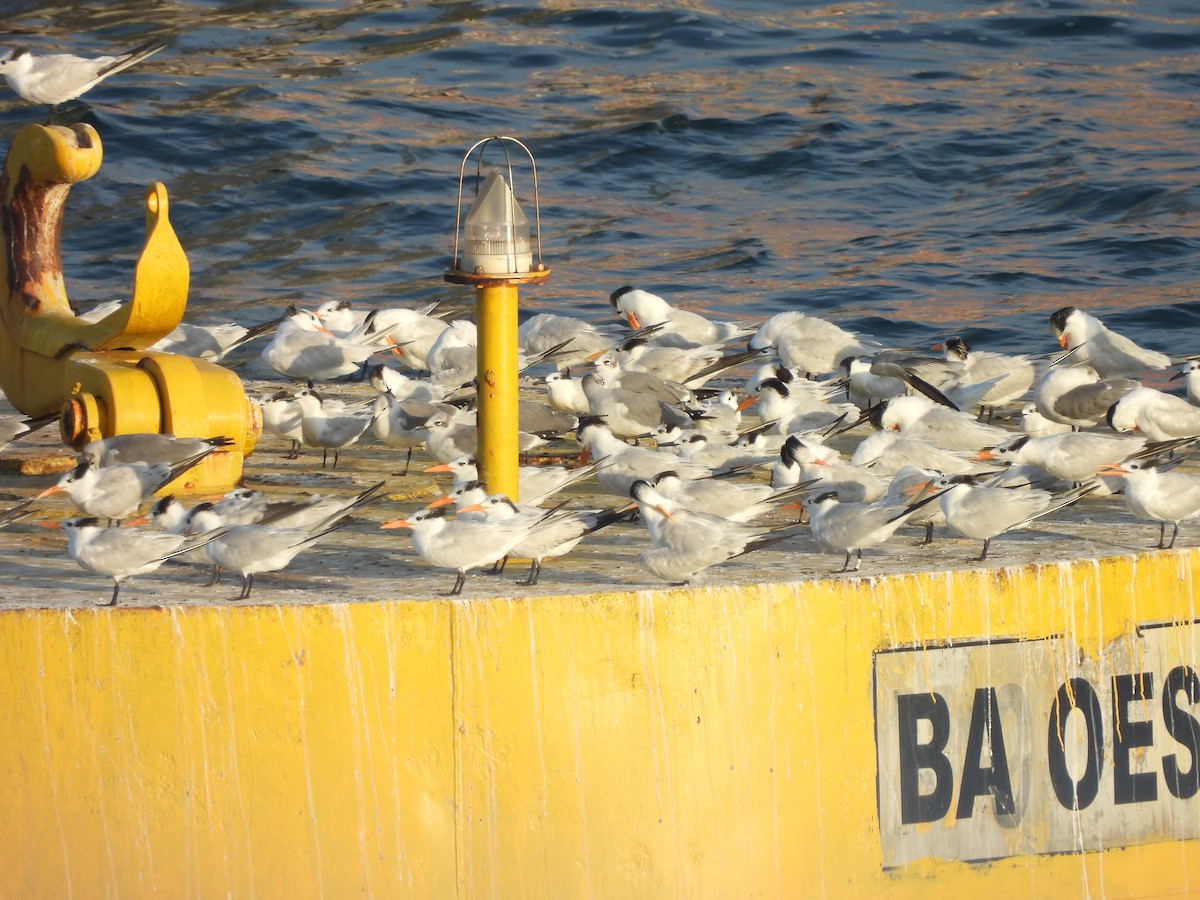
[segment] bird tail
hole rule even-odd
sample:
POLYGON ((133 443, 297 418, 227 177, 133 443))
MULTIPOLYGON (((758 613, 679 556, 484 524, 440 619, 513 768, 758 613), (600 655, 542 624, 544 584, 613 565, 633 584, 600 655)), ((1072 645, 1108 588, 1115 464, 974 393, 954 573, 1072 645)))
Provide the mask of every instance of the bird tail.
POLYGON ((123 70, 147 58, 167 46, 167 44, 159 41, 150 41, 135 48, 119 57, 112 63, 100 69, 97 74, 102 78, 123 70))

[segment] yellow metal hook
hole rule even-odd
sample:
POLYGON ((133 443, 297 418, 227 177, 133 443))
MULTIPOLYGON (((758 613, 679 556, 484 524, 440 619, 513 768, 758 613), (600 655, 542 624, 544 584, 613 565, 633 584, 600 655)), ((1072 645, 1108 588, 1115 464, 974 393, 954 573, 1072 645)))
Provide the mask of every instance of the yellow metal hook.
POLYGON ((247 399, 237 374, 206 361, 144 350, 178 326, 186 307, 190 275, 186 256, 169 221, 167 188, 156 181, 147 191, 145 203, 145 243, 136 265, 130 301, 102 320, 91 323, 77 317, 69 304, 63 278, 60 247, 63 208, 71 185, 95 175, 103 157, 98 133, 87 123, 69 127, 29 125, 14 137, 0 179, 0 332, 0 387, 13 405, 28 415, 43 415, 60 408, 63 440, 77 449, 91 439, 123 433, 151 431, 194 437, 226 436, 235 442, 188 474, 187 483, 167 488, 211 491, 235 484, 262 428, 258 408, 247 399))

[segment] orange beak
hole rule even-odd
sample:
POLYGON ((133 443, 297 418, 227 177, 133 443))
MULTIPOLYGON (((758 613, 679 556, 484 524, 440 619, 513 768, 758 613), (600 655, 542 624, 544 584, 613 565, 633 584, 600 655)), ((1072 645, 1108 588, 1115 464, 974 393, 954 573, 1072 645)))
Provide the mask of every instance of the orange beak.
POLYGON ((402 518, 382 523, 379 527, 382 529, 394 529, 407 527, 411 527, 411 523, 407 520, 402 518))
POLYGON ((635 330, 640 330, 641 326, 637 318, 636 314, 631 311, 626 314, 626 319, 629 326, 635 330))
POLYGON ((738 404, 736 408, 739 413, 757 402, 759 398, 759 394, 754 394, 749 396, 738 404))
POLYGON ((1062 349, 1066 349, 1068 343, 1069 335, 1065 332, 1059 339, 1060 346, 1062 349))
POLYGON ((997 459, 996 455, 991 450, 985 449, 980 451, 972 457, 975 460, 993 460, 997 459))
POLYGON ((666 518, 669 520, 673 520, 673 518, 668 511, 660 505, 656 505, 655 509, 659 512, 666 518))
POLYGON ((56 484, 39 494, 35 499, 41 499, 64 490, 62 487, 56 484))
POLYGON ((459 514, 470 512, 481 512, 486 511, 485 507, 481 504, 472 504, 467 506, 466 506, 459 509, 459 514))
POLYGON ((428 509, 439 508, 451 504, 453 501, 450 495, 446 495, 429 503, 426 508, 428 509))
POLYGON ((590 453, 586 447, 581 449, 579 457, 579 463, 580 467, 588 465, 590 461, 590 453))
POLYGON ((423 470, 424 473, 450 473, 452 470, 448 463, 441 464, 429 467, 423 470))
POLYGON ((1127 474, 1129 471, 1119 464, 1104 464, 1099 467, 1098 474, 1121 477, 1127 474))
POLYGON ((54 530, 61 530, 61 526, 58 521, 46 520, 34 522, 36 526, 54 530))

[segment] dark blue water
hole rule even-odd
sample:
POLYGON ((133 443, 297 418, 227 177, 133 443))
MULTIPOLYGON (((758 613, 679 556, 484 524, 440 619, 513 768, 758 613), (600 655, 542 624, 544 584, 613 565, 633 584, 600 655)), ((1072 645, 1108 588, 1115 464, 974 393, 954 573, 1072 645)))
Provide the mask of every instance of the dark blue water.
MULTIPOLYGON (((523 307, 610 318, 607 294, 627 282, 731 318, 756 319, 797 306, 894 343, 925 346, 955 331, 991 350, 1054 349, 1047 316, 1066 303, 1087 309, 1151 347, 1200 353, 1198 190, 1200 8, 1193 2, 937 2, 814 4, 789 2, 579 3, 193 2, 5 3, 2 31, 36 51, 113 52, 159 37, 171 47, 96 89, 63 118, 91 121, 105 144, 101 173, 70 192, 62 241, 69 294, 81 304, 126 295, 142 235, 142 194, 149 181, 165 181, 194 278, 189 320, 262 322, 290 302, 313 306, 333 297, 373 306, 441 299, 467 305, 472 293, 441 281, 451 253, 460 161, 475 140, 498 132, 523 139, 538 160, 546 286, 522 288, 523 307)), ((0 97, 0 138, 46 115, 5 92, 0 97)), ((532 213, 532 181, 517 159, 517 196, 532 213)))

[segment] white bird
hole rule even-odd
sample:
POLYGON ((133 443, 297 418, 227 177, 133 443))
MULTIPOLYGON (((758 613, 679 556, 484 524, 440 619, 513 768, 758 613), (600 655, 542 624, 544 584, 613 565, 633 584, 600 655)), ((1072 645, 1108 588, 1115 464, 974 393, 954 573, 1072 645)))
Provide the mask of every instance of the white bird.
POLYGON ((476 324, 462 319, 452 321, 434 340, 426 356, 426 367, 430 373, 431 382, 436 386, 452 389, 474 381, 477 371, 477 352, 478 334, 476 324))
POLYGON ((1032 437, 1024 435, 979 452, 975 458, 983 460, 996 460, 1018 465, 1032 465, 1053 476, 1072 483, 1080 483, 1095 477, 1103 466, 1120 462, 1136 455, 1146 448, 1147 442, 1144 438, 1089 432, 1070 432, 1060 434, 1032 437))
POLYGON ((766 320, 749 340, 749 349, 756 350, 774 348, 783 366, 812 375, 834 374, 843 359, 853 356, 872 356, 881 346, 878 342, 863 338, 824 319, 793 310, 776 314, 766 320))
POLYGON ((729 322, 715 322, 698 313, 675 307, 659 296, 632 286, 626 285, 612 292, 609 299, 614 309, 625 318, 630 327, 637 330, 660 326, 653 334, 653 342, 664 345, 682 347, 696 347, 723 343, 748 335, 752 329, 729 322))
POLYGON ((887 491, 887 481, 870 471, 841 459, 839 453, 813 439, 792 435, 782 446, 777 467, 773 468, 772 483, 778 487, 790 486, 791 479, 816 485, 815 493, 836 492, 842 502, 870 502, 880 499, 887 491))
MULTIPOLYGON (((912 503, 932 492, 936 492, 935 485, 945 474, 934 469, 907 465, 896 472, 889 484, 883 500, 884 503, 897 506, 912 503)), ((934 527, 944 526, 947 521, 939 503, 931 503, 923 506, 905 520, 907 525, 920 526, 926 530, 921 546, 932 544, 934 527)))
POLYGON ((1054 312, 1050 318, 1050 329, 1064 349, 1075 351, 1075 359, 1089 364, 1103 378, 1137 375, 1146 371, 1168 368, 1173 363, 1167 354, 1140 346, 1125 336, 1111 330, 1099 319, 1073 306, 1066 306, 1054 312))
POLYGON ((1182 364, 1180 371, 1170 377, 1171 381, 1183 379, 1185 384, 1185 391, 1188 401, 1194 405, 1200 406, 1200 363, 1194 360, 1190 360, 1182 364))
POLYGON ((669 452, 628 445, 615 436, 602 419, 581 417, 578 435, 583 451, 580 458, 582 464, 594 459, 600 466, 596 473, 597 480, 609 491, 623 498, 628 498, 632 483, 640 479, 648 480, 664 471, 673 470, 683 479, 697 479, 711 476, 712 472, 708 467, 679 457, 669 452))
MULTIPOLYGON (((962 381, 984 383, 997 379, 978 399, 978 404, 985 409, 992 410, 1025 396, 1031 389, 1039 374, 1039 366, 1033 358, 1025 354, 1010 355, 972 349, 961 336, 952 336, 944 342, 945 358, 960 361, 966 369, 962 381)), ((965 405, 959 404, 960 409, 967 409, 965 405)))
POLYGON ((495 564, 510 552, 519 542, 530 536, 532 529, 523 520, 497 521, 447 519, 445 507, 420 510, 405 517, 383 523, 380 527, 386 529, 411 528, 413 548, 428 563, 436 567, 451 569, 456 572, 456 579, 448 596, 456 596, 463 591, 467 571, 495 564))
POLYGON ((1072 426, 1068 424, 1054 421, 1043 415, 1037 408, 1036 403, 1030 403, 1021 408, 1019 429, 1032 437, 1063 433, 1073 430, 1072 426))
POLYGON ((884 544, 908 518, 916 514, 921 507, 935 499, 937 495, 932 493, 910 505, 898 505, 879 502, 840 502, 837 492, 827 491, 805 501, 810 517, 810 525, 813 537, 824 550, 846 554, 841 572, 857 571, 861 564, 862 551, 884 544), (852 557, 855 562, 852 570, 850 565, 852 557))
POLYGON ((68 54, 53 54, 37 56, 24 47, 13 49, 0 58, 0 70, 11 89, 27 102, 50 105, 51 121, 57 106, 82 95, 105 79, 147 58, 165 47, 163 43, 151 41, 121 55, 86 58, 68 54))
POLYGON ((779 434, 786 435, 828 427, 858 413, 857 407, 848 403, 830 403, 825 396, 826 388, 810 381, 795 381, 789 384, 777 378, 768 378, 759 383, 754 394, 741 403, 740 408, 745 409, 752 405, 757 405, 757 412, 763 422, 776 422, 774 428, 779 434))
POLYGON ((330 380, 357 372, 371 356, 382 348, 376 344, 348 341, 337 337, 324 326, 311 310, 290 308, 287 316, 280 322, 272 339, 262 351, 261 357, 273 370, 286 377, 314 381, 330 380))
POLYGON ((947 476, 939 481, 938 496, 948 529, 963 537, 983 540, 982 550, 976 561, 986 560, 992 538, 1008 531, 1020 528, 1039 518, 1057 511, 1076 502, 1097 488, 1093 483, 1056 496, 1044 490, 1033 490, 974 484, 971 476, 947 476))
POLYGON ((54 485, 38 495, 39 499, 61 492, 66 493, 77 508, 88 516, 100 517, 114 522, 130 517, 154 493, 196 465, 217 448, 210 446, 203 451, 176 463, 138 464, 97 467, 85 459, 74 469, 66 474, 54 485))
POLYGON ((871 418, 872 423, 884 430, 896 430, 907 436, 925 436, 944 449, 959 450, 977 450, 994 445, 1010 437, 1010 433, 1001 428, 977 420, 970 414, 939 405, 921 394, 891 398, 881 404, 871 418))
POLYGON ((647 434, 663 423, 665 414, 664 403, 655 396, 631 390, 607 386, 606 378, 598 372, 591 372, 584 376, 582 384, 591 415, 603 418, 614 435, 621 438, 637 438, 647 434))
POLYGON ((538 313, 519 325, 517 336, 518 346, 526 357, 542 357, 548 354, 560 372, 573 365, 583 364, 597 353, 602 353, 612 347, 620 340, 620 336, 613 328, 595 324, 580 318, 549 313, 538 313))
POLYGON ((68 537, 68 551, 73 560, 87 571, 111 577, 114 582, 114 590, 106 605, 116 605, 121 585, 128 578, 156 570, 164 561, 194 549, 184 535, 158 531, 149 531, 126 527, 104 527, 96 517, 72 517, 56 522, 39 523, 47 527, 61 529, 68 537))
POLYGON ((593 358, 591 364, 609 388, 627 390, 667 403, 683 403, 692 400, 693 394, 685 385, 665 379, 660 374, 638 369, 628 369, 623 366, 616 351, 608 350, 593 358))
MULTIPOLYGON (((518 466, 518 493, 521 503, 533 506, 539 506, 552 496, 594 474, 600 466, 594 463, 570 469, 562 466, 518 466)), ((424 472, 430 474, 450 473, 453 477, 454 490, 479 480, 477 461, 474 456, 464 454, 444 463, 425 468, 424 472)))
POLYGON ((178 437, 171 434, 145 433, 129 433, 116 435, 91 441, 84 446, 80 452, 81 457, 92 465, 98 467, 139 464, 152 465, 159 463, 178 463, 197 455, 220 450, 234 445, 235 441, 224 436, 209 438, 178 437))
POLYGON ((1036 409, 1047 419, 1076 428, 1094 426, 1104 421, 1108 410, 1121 396, 1140 386, 1139 382, 1123 378, 1101 380, 1100 375, 1089 365, 1052 366, 1035 384, 1033 399, 1036 409))
POLYGON ((60 416, 57 411, 52 414, 38 417, 28 417, 20 415, 12 415, 0 417, 0 451, 4 450, 16 439, 30 434, 58 420, 60 416))
POLYGON ((647 573, 674 584, 686 583, 706 569, 747 553, 770 546, 794 536, 797 532, 794 524, 770 527, 753 525, 690 509, 659 492, 648 481, 638 480, 631 485, 631 496, 638 507, 650 538, 652 547, 641 554, 640 560, 647 573))
POLYGON ((1144 386, 1136 388, 1125 394, 1110 407, 1107 416, 1108 424, 1117 432, 1138 431, 1152 441, 1165 441, 1188 437, 1200 437, 1200 409, 1181 397, 1144 386))
MULTIPOLYGON (((478 447, 478 427, 473 414, 461 412, 443 404, 438 406, 438 412, 428 419, 423 429, 426 447, 430 456, 441 462, 448 462, 462 455, 475 455, 478 447)), ((521 431, 517 434, 518 450, 523 453, 545 444, 547 440, 533 433, 521 431)))
POLYGON ((423 445, 426 438, 425 426, 431 417, 439 412, 439 407, 433 403, 417 400, 399 400, 388 390, 378 394, 373 404, 372 428, 376 437, 385 445, 407 451, 405 464, 402 476, 407 476, 414 449, 423 445))
POLYGON ((876 474, 894 476, 903 468, 913 466, 924 469, 932 469, 942 473, 957 474, 975 471, 978 467, 961 451, 943 450, 925 435, 904 435, 897 431, 876 431, 864 437, 857 445, 849 460, 852 465, 870 470, 876 474))
POLYGON ((350 512, 376 498, 386 482, 378 482, 349 500, 333 501, 323 507, 320 514, 310 514, 285 525, 279 520, 268 523, 263 520, 254 524, 222 526, 205 545, 205 553, 215 567, 214 576, 221 570, 237 571, 242 578, 242 590, 236 599, 243 600, 250 596, 256 574, 281 570, 290 564, 297 555, 331 533, 352 523, 350 512), (305 524, 292 524, 301 521, 305 524))
POLYGON ((164 352, 218 362, 222 361, 234 350, 259 337, 274 331, 282 320, 276 319, 249 328, 235 323, 226 323, 209 326, 182 322, 168 334, 146 349, 153 351, 164 352))
POLYGON ((1200 517, 1200 478, 1193 474, 1168 471, 1166 467, 1154 464, 1153 460, 1135 460, 1105 467, 1105 474, 1123 477, 1125 482, 1124 496, 1128 511, 1136 518, 1160 523, 1158 549, 1173 549, 1178 535, 1180 523, 1200 517), (1168 523, 1174 525, 1170 543, 1165 543, 1165 528, 1168 523))
POLYGON ((259 401, 259 406, 261 411, 264 431, 291 442, 287 459, 297 459, 303 438, 302 425, 303 416, 300 405, 292 394, 286 391, 280 391, 259 401))
POLYGON ((548 511, 526 504, 517 504, 503 494, 487 494, 482 483, 476 482, 455 493, 454 502, 459 505, 458 515, 461 520, 470 517, 486 522, 524 521, 529 527, 529 534, 512 548, 499 562, 495 572, 502 572, 510 555, 531 560, 528 576, 517 584, 532 586, 538 583, 545 560, 564 556, 572 550, 587 536, 623 518, 628 512, 627 506, 616 510, 593 509, 559 509, 548 511), (462 502, 463 498, 473 499, 470 503, 462 502))
POLYGON ((551 408, 561 411, 578 414, 585 414, 589 412, 588 402, 582 387, 582 376, 573 376, 565 372, 553 372, 545 375, 545 384, 547 392, 547 400, 551 408))
POLYGON ((391 350, 408 368, 419 371, 428 369, 428 356, 435 342, 450 325, 442 319, 429 314, 435 304, 422 309, 411 309, 399 307, 377 309, 368 313, 363 321, 361 331, 356 333, 357 338, 375 345, 382 341, 386 342, 391 350))
POLYGON ((371 367, 368 372, 368 379, 373 387, 380 392, 389 391, 398 401, 415 400, 433 403, 445 400, 447 396, 447 390, 421 378, 411 377, 397 370, 383 364, 378 364, 371 367))
POLYGON ((295 398, 301 409, 301 423, 302 443, 306 446, 323 449, 323 469, 328 459, 329 450, 333 451, 333 469, 337 466, 340 450, 356 443, 362 435, 373 423, 374 416, 349 412, 343 407, 329 403, 313 388, 305 388, 296 393, 295 398))
POLYGON ((749 522, 765 515, 778 512, 784 502, 795 496, 798 490, 810 487, 807 483, 778 490, 765 483, 746 484, 725 479, 681 479, 672 469, 650 478, 650 483, 658 493, 686 508, 739 522, 749 522))

